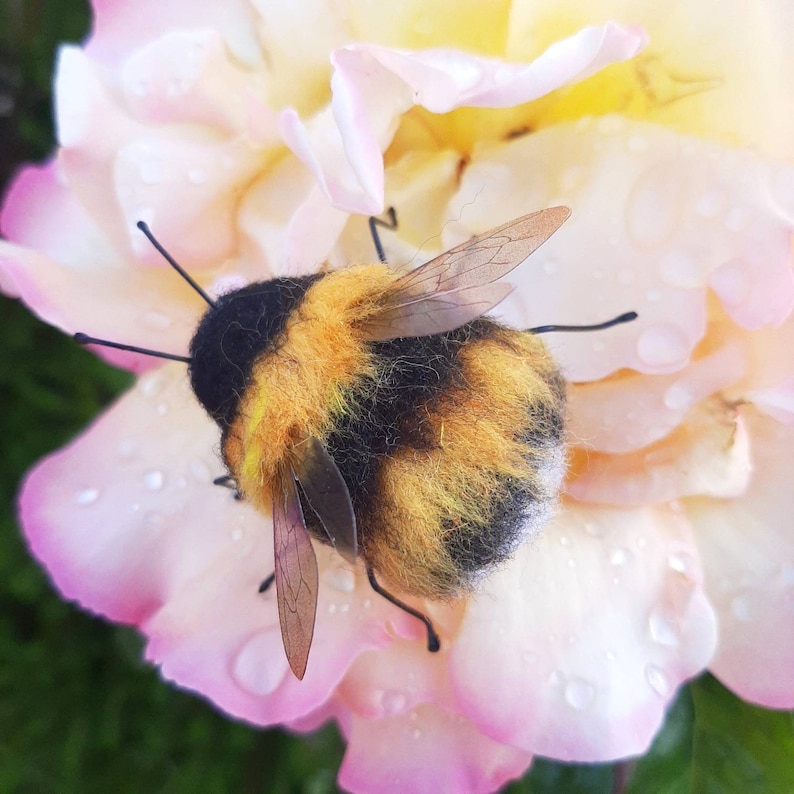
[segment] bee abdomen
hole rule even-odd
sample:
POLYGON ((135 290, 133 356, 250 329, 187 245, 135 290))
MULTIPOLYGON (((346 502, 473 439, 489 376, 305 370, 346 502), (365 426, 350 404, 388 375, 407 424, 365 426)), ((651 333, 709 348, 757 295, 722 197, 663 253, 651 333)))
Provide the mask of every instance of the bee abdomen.
POLYGON ((472 590, 485 573, 511 554, 519 543, 544 525, 556 500, 563 468, 564 381, 538 338, 506 329, 486 320, 479 320, 450 333, 433 337, 401 339, 375 346, 378 353, 378 379, 353 397, 358 409, 338 422, 327 443, 350 488, 359 525, 360 544, 365 557, 392 585, 408 593, 441 599, 472 590))

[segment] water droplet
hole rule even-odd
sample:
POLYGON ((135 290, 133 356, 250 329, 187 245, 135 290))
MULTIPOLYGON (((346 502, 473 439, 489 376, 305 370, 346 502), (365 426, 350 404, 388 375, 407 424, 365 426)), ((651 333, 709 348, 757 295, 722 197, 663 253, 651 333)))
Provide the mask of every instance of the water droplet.
POLYGON ((145 487, 149 490, 156 491, 162 489, 164 482, 164 476, 162 471, 156 470, 150 470, 144 474, 144 478, 143 478, 145 487))
POLYGON ((195 185, 199 185, 205 183, 207 178, 207 173, 202 167, 193 167, 188 170, 187 175, 189 182, 195 185))
POLYGON ((341 604, 340 608, 340 612, 344 614, 344 613, 348 613, 350 610, 350 604, 349 602, 345 602, 341 604))
POLYGON ((645 668, 645 678, 652 690, 660 696, 665 697, 671 692, 671 684, 666 674, 661 668, 654 664, 649 663, 645 668))
POLYGON ((138 171, 141 182, 148 185, 155 185, 160 184, 164 181, 165 175, 165 170, 162 163, 155 161, 148 161, 140 164, 138 171))
POLYGON ((524 652, 522 655, 522 659, 525 663, 529 665, 533 665, 537 663, 538 659, 537 654, 530 652, 524 652))
POLYGON ((419 740, 421 739, 423 735, 422 731, 418 728, 414 728, 412 731, 412 738, 415 740, 419 740))
POLYGON ((637 341, 637 353, 640 359, 647 365, 653 367, 664 367, 684 364, 688 358, 689 352, 689 346, 685 335, 678 327, 671 324, 661 324, 646 329, 641 333, 637 341))
POLYGON ((161 513, 154 511, 149 511, 143 516, 144 524, 149 528, 156 529, 162 527, 165 523, 165 518, 161 513))
POLYGON ((639 535, 635 540, 635 544, 639 550, 645 549, 648 543, 647 537, 643 535, 639 535))
POLYGON ((635 279, 635 274, 633 270, 625 267, 620 269, 617 275, 617 279, 618 283, 624 286, 627 286, 633 283, 635 279))
POLYGON ((585 533, 598 538, 605 536, 605 530, 603 526, 600 522, 592 520, 587 520, 584 524, 585 533))
POLYGON ((337 605, 334 603, 330 603, 328 606, 328 613, 332 615, 336 613, 337 611, 337 605))
POLYGON ((98 499, 100 495, 100 491, 95 488, 87 488, 80 491, 76 494, 74 499, 77 504, 86 506, 95 503, 98 499))
POLYGON ((153 373, 143 377, 138 380, 138 387, 142 394, 148 398, 157 396, 162 391, 164 384, 164 377, 159 373, 153 373))
POLYGON ((730 605, 731 611, 735 618, 742 622, 747 622, 753 619, 755 612, 752 599, 749 594, 745 593, 736 596, 732 599, 730 605))
POLYGON ((136 442, 130 439, 124 439, 117 444, 117 452, 122 459, 129 459, 134 456, 137 448, 136 442))
POLYGON ((372 603, 371 599, 366 599, 363 603, 363 608, 366 609, 370 609, 372 604, 372 603))
POLYGON ((238 527, 233 530, 230 534, 232 540, 236 542, 240 541, 244 536, 244 530, 238 527))
POLYGON ((559 538, 559 544, 564 547, 567 547, 571 545, 571 542, 569 538, 565 535, 564 535, 559 538))
POLYGON ((192 460, 189 465, 189 472, 193 478, 202 483, 208 483, 210 479, 210 471, 207 465, 202 460, 192 460))
POLYGON ((550 276, 555 275, 558 271, 559 266, 557 260, 547 259, 543 264, 543 270, 545 274, 550 276))
POLYGON ((326 583, 336 591, 344 593, 352 593, 355 587, 355 577, 352 571, 346 568, 338 566, 335 566, 328 569, 325 576, 326 583))
POLYGON ((596 122, 596 128, 599 133, 606 135, 614 135, 623 131, 625 126, 623 118, 618 115, 606 115, 598 118, 596 122))
POLYGON ((156 411, 159 416, 164 416, 168 413, 169 407, 167 402, 164 401, 159 403, 156 407, 156 411))
POLYGON ((650 635, 654 642, 667 647, 676 647, 679 643, 679 629, 677 620, 675 616, 670 614, 666 609, 658 608, 652 611, 648 620, 648 624, 650 635))
POLYGON ((280 684, 288 672, 288 664, 285 656, 281 650, 281 635, 278 627, 273 627, 256 635, 246 642, 233 661, 232 674, 237 684, 249 694, 260 696, 272 693, 280 684))
POLYGON ((594 340, 591 346, 592 350, 597 353, 601 353, 605 350, 606 346, 604 342, 600 340, 594 340))
POLYGON ((610 552, 609 561, 613 566, 622 567, 631 561, 632 555, 628 549, 621 547, 616 547, 610 552))
POLYGON ((595 700, 596 690, 593 684, 581 678, 574 677, 567 682, 564 689, 563 696, 566 703, 572 708, 578 711, 583 711, 589 708, 595 700))
POLYGON ((163 331, 169 329, 172 324, 171 318, 161 312, 153 311, 146 311, 141 317, 141 323, 151 329, 163 331))
POLYGON ((695 569, 695 562, 691 555, 685 552, 678 552, 668 556, 668 564, 670 568, 678 573, 685 574, 689 574, 695 569))
POLYGON ((696 203, 695 210, 702 217, 710 218, 715 217, 721 213, 725 205, 725 195, 721 191, 715 190, 710 190, 703 194, 696 203))
POLYGON ((656 303, 662 298, 662 294, 661 290, 657 289, 649 289, 646 293, 646 301, 649 303, 656 303))
POLYGON ((685 383, 673 383, 665 392, 663 396, 664 405, 671 410, 676 411, 684 411, 689 409, 693 404, 695 400, 689 385, 685 383))
POLYGON ((384 716, 394 716, 404 712, 408 703, 408 699, 406 695, 401 692, 394 690, 385 690, 382 695, 380 701, 381 708, 384 716))
POLYGON ((676 287, 687 289, 696 288, 702 285, 703 278, 696 259, 687 251, 673 250, 664 254, 659 262, 659 275, 666 284, 676 287))

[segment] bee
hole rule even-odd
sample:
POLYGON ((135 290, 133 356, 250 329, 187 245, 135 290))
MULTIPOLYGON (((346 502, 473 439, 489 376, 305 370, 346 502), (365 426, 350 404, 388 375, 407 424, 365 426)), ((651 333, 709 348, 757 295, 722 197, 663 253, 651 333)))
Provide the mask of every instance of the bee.
POLYGON ((515 331, 484 316, 512 291, 500 278, 524 261, 564 223, 571 213, 567 207, 553 207, 519 218, 473 238, 403 275, 386 265, 376 225, 396 227, 393 209, 389 221, 369 219, 380 262, 306 276, 273 278, 212 299, 169 255, 143 223, 137 225, 166 259, 209 305, 191 341, 189 358, 75 334, 77 340, 186 362, 195 396, 220 428, 222 457, 229 473, 216 479, 273 520, 275 572, 259 588, 263 592, 274 582, 284 650, 295 677, 304 678, 314 631, 318 591, 318 568, 312 540, 331 545, 353 567, 362 559, 372 589, 425 624, 429 651, 438 651, 441 640, 429 618, 394 595, 392 589, 411 597, 445 601, 474 592, 482 578, 543 526, 556 499, 564 466, 565 381, 538 335, 551 330, 596 330, 636 318, 633 311, 594 326, 549 326, 515 331))

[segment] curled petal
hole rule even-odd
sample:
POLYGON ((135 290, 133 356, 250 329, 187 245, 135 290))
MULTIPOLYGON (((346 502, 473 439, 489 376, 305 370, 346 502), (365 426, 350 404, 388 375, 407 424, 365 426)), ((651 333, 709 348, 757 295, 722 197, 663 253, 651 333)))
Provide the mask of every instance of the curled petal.
POLYGON ((721 628, 719 645, 710 669, 728 686, 742 697, 772 708, 794 708, 794 629, 794 542, 789 523, 794 507, 794 496, 791 486, 794 469, 791 452, 794 441, 794 428, 780 424, 770 417, 746 410, 754 465, 754 478, 746 493, 739 498, 724 500, 688 500, 687 508, 702 555, 708 593, 719 618, 721 628))
POLYGON ((668 507, 629 509, 582 507, 569 503, 538 541, 519 550, 515 564, 489 578, 482 594, 470 603, 450 660, 453 687, 466 714, 491 739, 568 761, 600 762, 643 752, 650 743, 679 684, 706 666, 717 643, 715 617, 703 592, 700 566, 686 520, 668 507))
POLYGON ((579 448, 574 453, 567 493, 580 501, 621 505, 641 505, 670 501, 693 495, 723 497, 737 496, 744 492, 750 480, 753 468, 747 431, 743 418, 733 407, 718 399, 700 406, 688 416, 685 422, 662 441, 632 453, 621 455, 591 453, 585 448, 579 448))
POLYGON ((343 210, 377 215, 383 208, 383 153, 396 131, 398 117, 415 104, 439 113, 466 106, 509 107, 536 99, 555 89, 586 76, 612 62, 633 57, 645 44, 644 32, 610 23, 604 26, 587 28, 548 49, 530 64, 513 64, 450 50, 407 51, 362 44, 351 45, 333 52, 332 106, 305 124, 292 109, 282 114, 282 133, 288 146, 309 167, 328 199, 343 210))

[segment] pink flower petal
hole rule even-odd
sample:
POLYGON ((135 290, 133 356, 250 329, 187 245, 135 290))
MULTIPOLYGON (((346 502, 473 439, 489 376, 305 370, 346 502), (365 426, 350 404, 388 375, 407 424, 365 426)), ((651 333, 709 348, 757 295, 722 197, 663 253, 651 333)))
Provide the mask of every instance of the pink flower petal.
POLYGON ((700 566, 686 520, 670 508, 609 509, 566 504, 564 511, 547 526, 541 539, 520 549, 513 564, 487 581, 483 593, 471 602, 450 658, 452 684, 466 715, 490 738, 540 754, 568 761, 599 762, 641 753, 648 747, 679 684, 702 669, 710 659, 716 643, 716 621, 702 589, 700 566))
POLYGON ((528 752, 499 744, 485 737, 467 720, 430 706, 421 706, 405 714, 373 721, 351 715, 345 725, 348 747, 339 775, 339 785, 349 792, 373 794, 433 794, 440 792, 466 792, 472 794, 491 792, 523 773, 532 759, 528 752))
POLYGON ((585 448, 574 451, 571 477, 565 491, 575 499, 584 502, 639 506, 670 501, 693 495, 710 496, 719 498, 737 496, 744 492, 752 474, 752 464, 746 427, 741 415, 720 397, 696 408, 681 426, 660 442, 632 453, 621 455, 591 453, 585 448))
POLYGON ((476 151, 462 178, 460 190, 448 210, 445 247, 537 207, 570 204, 574 215, 528 263, 510 276, 519 287, 496 311, 507 321, 519 327, 600 322, 632 309, 640 313, 637 322, 596 334, 550 334, 545 338, 571 380, 596 380, 624 367, 644 373, 671 373, 685 366, 706 328, 706 299, 709 287, 723 279, 720 296, 731 318, 749 328, 782 323, 794 306, 790 236, 794 226, 794 200, 775 187, 792 167, 764 160, 750 152, 730 150, 710 142, 687 138, 655 125, 606 117, 548 128, 506 143, 483 145, 476 151), (745 262, 746 292, 740 303, 736 267, 745 262), (724 284, 733 278, 733 294, 724 284))
MULTIPOLYGON (((222 130, 231 135, 244 130, 253 103, 258 102, 265 107, 265 77, 263 72, 242 69, 227 50, 225 42, 217 30, 180 30, 160 36, 138 49, 123 65, 120 76, 124 89, 126 105, 137 120, 152 125, 175 123, 200 124, 222 130)), ((273 115, 271 137, 275 144, 277 132, 273 115)))
POLYGON ((195 3, 190 0, 169 0, 168 4, 156 0, 93 0, 94 18, 94 30, 86 49, 93 57, 110 67, 118 67, 123 60, 140 47, 171 31, 200 30, 210 29, 219 31, 233 54, 244 63, 261 65, 262 55, 256 34, 256 14, 249 0, 228 0, 223 3, 195 3))
MULTIPOLYGON (((52 163, 42 167, 30 167, 20 173, 8 194, 1 220, 5 235, 21 244, 16 245, 0 241, 0 270, 6 290, 20 297, 47 322, 71 333, 82 331, 98 337, 183 355, 205 305, 164 262, 160 268, 135 269, 129 266, 130 257, 114 249, 70 191, 59 181, 57 165, 52 163)), ((100 348, 99 354, 117 365, 140 371, 159 365, 152 358, 100 348)))
POLYGON ((383 209, 383 153, 395 133, 397 117, 416 104, 438 113, 465 106, 509 107, 536 99, 555 89, 588 76, 609 63, 633 57, 647 43, 643 31, 610 23, 601 27, 590 27, 554 45, 530 64, 514 64, 455 51, 439 49, 415 52, 362 44, 351 45, 332 53, 334 67, 332 115, 326 109, 305 124, 293 109, 282 113, 282 134, 286 143, 312 172, 331 203, 350 212, 377 214, 383 209))
MULTIPOLYGON (((142 378, 138 385, 69 446, 43 460, 27 477, 20 498, 21 519, 33 553, 43 562, 61 593, 91 610, 121 622, 138 623, 146 619, 182 587, 199 575, 224 548, 234 543, 230 534, 241 511, 227 490, 211 487, 212 478, 223 471, 214 449, 217 444, 217 431, 190 393, 183 366, 172 364, 142 378)), ((261 523, 262 519, 250 514, 246 520, 261 523)))
POLYGON ((729 500, 691 500, 686 505, 703 558, 708 593, 720 620, 720 638, 715 658, 710 666, 713 672, 740 696, 772 708, 794 708, 794 538, 791 531, 791 518, 794 508, 792 451, 794 428, 782 425, 770 418, 747 410, 754 464, 754 476, 751 486, 742 497, 729 500))

